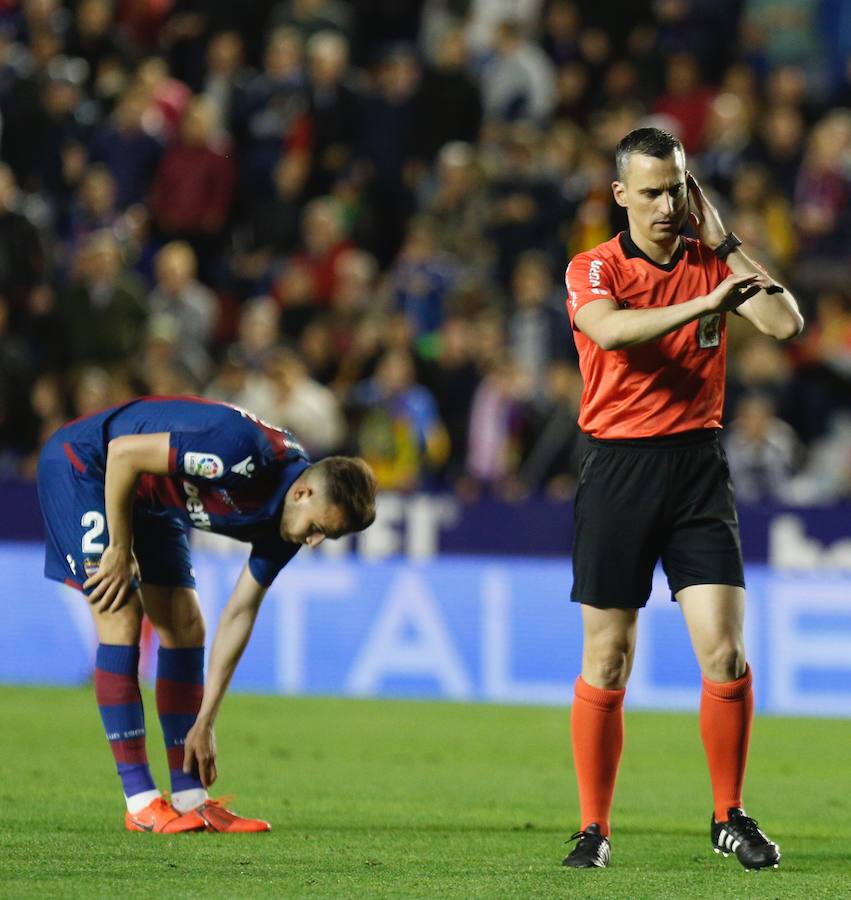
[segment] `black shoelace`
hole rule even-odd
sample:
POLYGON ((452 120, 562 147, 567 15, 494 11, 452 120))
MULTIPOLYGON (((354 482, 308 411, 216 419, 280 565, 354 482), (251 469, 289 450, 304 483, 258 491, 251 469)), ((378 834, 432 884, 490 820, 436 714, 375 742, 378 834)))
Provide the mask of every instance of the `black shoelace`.
POLYGON ((739 816, 734 821, 730 830, 734 832, 736 837, 741 839, 765 841, 764 837, 758 828, 758 821, 747 816, 739 816))
POLYGON ((602 840, 602 836, 586 831, 578 831, 572 835, 565 843, 566 844, 576 840, 581 840, 586 837, 598 840, 602 840))

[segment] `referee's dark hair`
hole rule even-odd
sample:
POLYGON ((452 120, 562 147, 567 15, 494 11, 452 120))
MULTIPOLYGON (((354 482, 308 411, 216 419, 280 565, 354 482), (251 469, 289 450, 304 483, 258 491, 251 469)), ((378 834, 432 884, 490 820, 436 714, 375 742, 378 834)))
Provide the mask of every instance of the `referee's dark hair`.
POLYGON ((642 127, 629 132, 618 144, 615 151, 615 159, 619 181, 624 181, 630 155, 637 154, 650 156, 660 159, 665 159, 678 150, 684 154, 683 146, 680 140, 669 132, 654 127, 642 127))

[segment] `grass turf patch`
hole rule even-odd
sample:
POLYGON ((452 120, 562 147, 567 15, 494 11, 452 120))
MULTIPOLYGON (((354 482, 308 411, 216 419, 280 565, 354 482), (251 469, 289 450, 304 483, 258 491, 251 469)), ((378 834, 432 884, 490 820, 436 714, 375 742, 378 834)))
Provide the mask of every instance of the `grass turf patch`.
MULTIPOLYGON (((218 727, 220 779, 213 792, 234 793, 233 809, 272 821, 272 834, 159 836, 124 832, 120 785, 101 728, 91 689, 2 688, 0 737, 0 897, 471 897, 693 898, 713 896, 760 898, 832 898, 851 895, 848 846, 851 842, 851 775, 846 764, 849 723, 838 720, 757 718, 752 743, 745 804, 784 851, 780 870, 746 874, 736 860, 713 855, 708 837, 711 797, 695 715, 627 713, 626 746, 615 800, 612 868, 580 872, 560 867, 566 839, 578 824, 565 709, 233 695, 227 699, 218 727)), ((168 788, 165 758, 151 693, 146 691, 148 750, 158 785, 168 788)))

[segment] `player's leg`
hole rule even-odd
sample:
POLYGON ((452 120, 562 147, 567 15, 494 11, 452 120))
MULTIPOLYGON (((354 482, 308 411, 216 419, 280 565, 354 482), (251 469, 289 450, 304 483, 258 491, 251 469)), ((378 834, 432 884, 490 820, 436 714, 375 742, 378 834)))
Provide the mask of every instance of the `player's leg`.
POLYGON ((219 801, 210 799, 197 774, 183 772, 185 737, 196 720, 203 699, 205 626, 197 593, 193 587, 180 586, 170 587, 145 583, 143 587, 144 609, 159 638, 156 691, 157 705, 165 741, 172 787, 172 803, 178 811, 188 813, 194 811, 202 818, 208 831, 249 833, 270 831, 270 825, 262 820, 242 817, 225 808, 219 801))
POLYGON ((134 814, 145 808, 159 795, 150 772, 147 756, 144 712, 138 677, 139 657, 139 641, 142 615, 140 595, 138 589, 120 610, 112 613, 92 610, 99 643, 96 651, 95 692, 101 717, 122 784, 128 812, 134 814))
POLYGON ((92 610, 99 639, 96 661, 95 690, 102 719, 122 783, 126 801, 125 827, 130 830, 173 834, 204 829, 204 822, 195 814, 185 815, 173 808, 161 795, 152 778, 147 757, 145 720, 138 673, 139 667, 142 608, 141 592, 136 590, 126 605, 114 613, 92 610))
POLYGON ((143 583, 144 609, 159 638, 156 679, 156 701, 168 759, 173 804, 180 812, 195 808, 206 798, 206 792, 196 775, 183 773, 183 746, 186 735, 196 720, 203 696, 204 674, 204 649, 205 629, 197 594, 193 588, 165 586, 143 583))
POLYGON ((139 685, 139 641, 141 629, 142 609, 140 592, 136 590, 125 606, 113 613, 92 610, 99 641, 96 658, 95 691, 102 719, 122 784, 126 802, 125 828, 129 830, 163 833, 177 833, 202 830, 205 824, 195 815, 185 816, 178 813, 163 799, 152 778, 147 757, 144 712, 139 685))

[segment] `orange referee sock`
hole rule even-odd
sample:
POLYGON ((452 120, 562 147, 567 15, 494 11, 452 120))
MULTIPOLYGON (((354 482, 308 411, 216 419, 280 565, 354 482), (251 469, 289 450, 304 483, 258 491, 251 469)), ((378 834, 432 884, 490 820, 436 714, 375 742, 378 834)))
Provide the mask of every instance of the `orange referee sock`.
POLYGON ((610 832, 610 816, 613 796, 623 745, 624 730, 623 711, 624 690, 605 690, 588 685, 580 675, 575 682, 574 702, 571 711, 572 740, 574 761, 579 793, 581 824, 583 831, 590 823, 598 823, 603 835, 608 836, 610 832))
POLYGON ((746 764, 753 713, 752 675, 749 665, 743 676, 735 681, 724 683, 710 682, 704 676, 700 710, 700 731, 707 758, 714 799, 714 813, 716 821, 727 820, 729 807, 742 807, 742 789, 746 764))

